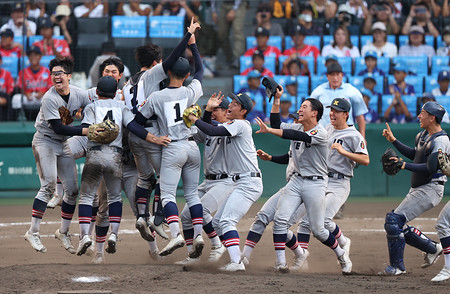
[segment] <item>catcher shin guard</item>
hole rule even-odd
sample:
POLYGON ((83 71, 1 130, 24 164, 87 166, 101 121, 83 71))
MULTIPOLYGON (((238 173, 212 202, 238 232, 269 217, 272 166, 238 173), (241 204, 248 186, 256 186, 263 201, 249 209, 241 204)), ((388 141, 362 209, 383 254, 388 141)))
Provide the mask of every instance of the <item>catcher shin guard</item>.
POLYGON ((436 243, 434 242, 419 230, 417 228, 410 226, 406 226, 406 227, 403 232, 406 244, 407 244, 418 249, 427 253, 431 253, 432 254, 436 253, 437 249, 436 247, 436 243))
POLYGON ((404 251, 405 243, 405 238, 403 232, 403 227, 405 224, 406 220, 404 216, 397 214, 392 211, 386 215, 385 223, 384 227, 387 234, 387 241, 389 253, 390 263, 391 266, 399 269, 405 272, 405 268, 403 260, 404 251))

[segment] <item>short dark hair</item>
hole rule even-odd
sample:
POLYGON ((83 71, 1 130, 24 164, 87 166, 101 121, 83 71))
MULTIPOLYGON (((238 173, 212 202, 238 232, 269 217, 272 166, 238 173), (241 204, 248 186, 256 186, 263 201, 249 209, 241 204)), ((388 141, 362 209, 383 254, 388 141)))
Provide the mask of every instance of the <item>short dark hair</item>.
POLYGON ((312 104, 311 105, 312 110, 317 111, 318 111, 317 117, 317 122, 321 119, 324 110, 323 105, 318 99, 312 98, 308 98, 304 100, 307 101, 308 101, 312 104))
POLYGON ((150 67, 153 63, 154 61, 159 62, 162 58, 162 48, 152 43, 148 43, 144 45, 137 47, 135 51, 135 59, 137 60, 141 67, 150 67))
POLYGON ((71 57, 66 57, 59 59, 60 58, 55 58, 51 60, 49 64, 49 68, 50 72, 51 72, 53 68, 57 66, 61 66, 64 70, 65 72, 70 74, 73 72, 74 64, 74 63, 71 57))
POLYGON ((101 76, 105 68, 109 65, 113 65, 117 67, 119 71, 119 73, 123 73, 124 71, 124 65, 122 61, 119 57, 113 56, 112 56, 108 58, 101 63, 99 68, 100 76, 101 76))

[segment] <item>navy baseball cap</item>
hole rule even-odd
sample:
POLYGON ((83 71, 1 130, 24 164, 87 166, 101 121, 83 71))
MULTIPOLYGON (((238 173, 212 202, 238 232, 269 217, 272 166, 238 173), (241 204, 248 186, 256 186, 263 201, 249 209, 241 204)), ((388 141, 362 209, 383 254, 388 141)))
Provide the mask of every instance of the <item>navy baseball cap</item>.
POLYGON ((438 77, 438 81, 449 80, 450 80, 450 72, 446 70, 443 70, 439 72, 438 77))
POLYGON ((441 122, 443 117, 445 113, 445 110, 443 106, 442 106, 438 103, 434 101, 427 101, 422 107, 422 109, 426 111, 432 115, 436 117, 436 121, 439 123, 441 122))
POLYGON ((378 57, 378 55, 376 51, 372 50, 371 50, 367 52, 366 53, 364 56, 365 59, 369 57, 377 59, 378 57))
POLYGON ((52 28, 53 26, 53 24, 50 18, 42 18, 41 20, 40 18, 39 27, 42 28, 52 28))
POLYGON ((261 57, 259 58, 265 59, 264 53, 263 52, 259 50, 255 50, 252 56, 252 60, 256 57, 261 57))
POLYGON ((117 82, 113 77, 109 76, 103 76, 105 77, 101 77, 97 85, 97 93, 99 96, 113 98, 115 97, 117 89, 117 82))
POLYGON ((270 35, 269 31, 266 28, 262 27, 258 27, 255 32, 255 36, 257 37, 260 36, 264 36, 269 37, 270 35))
POLYGON ((18 2, 20 3, 15 3, 11 10, 12 12, 17 11, 24 11, 24 7, 22 3, 18 2))
POLYGON ((349 112, 351 108, 351 106, 349 102, 346 99, 342 98, 334 98, 330 106, 326 106, 326 108, 332 108, 340 111, 349 112))
POLYGON ((6 29, 4 30, 0 33, 1 38, 2 37, 14 37, 14 32, 10 29, 6 29))
POLYGON ((290 32, 290 34, 291 36, 296 35, 307 35, 307 30, 302 26, 297 24, 297 25, 292 28, 290 32))
POLYGON ((374 82, 376 84, 377 83, 375 78, 372 76, 365 76, 363 80, 363 81, 370 80, 374 82))
POLYGON ((342 69, 341 65, 337 63, 334 63, 327 66, 327 74, 336 73, 334 72, 341 73, 343 72, 342 69))
POLYGON ((30 46, 28 50, 27 51, 27 55, 31 54, 32 53, 36 53, 42 55, 41 49, 37 46, 30 46))
POLYGON ((170 70, 175 74, 178 76, 186 76, 190 71, 190 65, 187 59, 180 56, 170 70))
POLYGON ((429 92, 425 92, 421 97, 423 99, 429 99, 434 101, 436 100, 434 95, 433 94, 429 92))
POLYGON ((241 104, 247 111, 248 114, 252 109, 253 107, 252 99, 245 93, 240 93, 236 95, 236 94, 230 92, 227 96, 235 100, 241 104))

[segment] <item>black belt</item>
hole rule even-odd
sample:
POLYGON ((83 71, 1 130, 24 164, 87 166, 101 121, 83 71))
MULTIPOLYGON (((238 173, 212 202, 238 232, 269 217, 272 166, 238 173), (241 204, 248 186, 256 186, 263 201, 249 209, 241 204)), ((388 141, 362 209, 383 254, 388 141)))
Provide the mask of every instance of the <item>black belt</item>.
POLYGON ((328 174, 328 178, 329 177, 338 179, 351 178, 343 174, 339 173, 329 172, 328 174))
POLYGON ((445 185, 445 182, 443 181, 439 181, 435 182, 438 183, 440 185, 445 185))
POLYGON ((234 181, 236 181, 247 176, 248 175, 250 176, 248 177, 261 177, 261 173, 259 172, 252 172, 248 174, 240 174, 234 175, 232 177, 233 182, 234 181))
POLYGON ((176 142, 188 140, 189 141, 194 141, 194 138, 192 137, 190 137, 186 139, 172 140, 171 139, 171 143, 176 142))
POLYGON ((205 175, 205 179, 210 180, 216 180, 228 178, 228 174, 207 174, 209 175, 205 175))
MULTIPOLYGON (((104 145, 99 145, 91 147, 87 150, 92 151, 101 151, 104 145)), ((122 152, 122 148, 114 146, 106 146, 105 144, 105 147, 108 147, 114 149, 114 151, 122 153, 120 152, 122 152)))
POLYGON ((294 174, 303 178, 303 179, 314 180, 324 180, 324 177, 320 176, 303 176, 299 173, 298 172, 294 172, 294 174))

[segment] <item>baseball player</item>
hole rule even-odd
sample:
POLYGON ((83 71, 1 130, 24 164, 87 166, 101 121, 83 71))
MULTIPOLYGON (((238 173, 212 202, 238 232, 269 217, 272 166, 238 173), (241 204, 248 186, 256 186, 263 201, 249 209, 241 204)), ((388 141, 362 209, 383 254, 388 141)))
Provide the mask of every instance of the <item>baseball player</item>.
POLYGON ((324 226, 325 212, 325 193, 327 181, 327 172, 326 159, 328 151, 327 144, 328 135, 324 127, 317 123, 323 115, 323 107, 319 100, 312 98, 305 99, 298 112, 300 124, 291 124, 281 123, 279 111, 280 98, 283 92, 281 85, 277 90, 272 107, 271 116, 271 128, 266 126, 261 120, 257 119, 260 130, 256 133, 270 133, 285 139, 291 140, 291 147, 294 160, 295 173, 286 186, 286 190, 279 199, 274 218, 273 237, 277 260, 275 266, 275 271, 286 272, 290 271, 286 263, 285 246, 290 218, 303 202, 310 222, 311 230, 315 237, 325 245, 330 247, 335 253, 341 266, 343 273, 351 273, 352 263, 347 253, 339 246, 333 234, 326 230, 324 226))
MULTIPOLYGON (((198 187, 198 192, 203 208, 203 212, 204 224, 203 229, 211 241, 211 250, 208 261, 218 261, 226 250, 225 246, 221 242, 217 234, 212 225, 212 214, 220 208, 231 193, 233 184, 231 177, 228 172, 225 156, 224 157, 226 137, 214 136, 209 136, 199 130, 194 136, 196 143, 204 143, 204 171, 205 179, 198 187)), ((188 257, 176 264, 189 264, 197 262, 200 256, 194 256, 193 243, 194 232, 192 225, 192 221, 188 206, 186 204, 180 215, 184 236, 188 250, 188 257)), ((223 99, 218 107, 211 107, 206 104, 206 111, 211 114, 211 118, 218 126, 228 121, 226 115, 229 103, 227 99, 223 99)), ((215 92, 212 97, 215 97, 215 92)), ((220 96, 221 92, 217 95, 220 96)))
POLYGON ((46 209, 47 203, 51 198, 55 189, 57 174, 59 175, 65 190, 65 194, 61 210, 61 226, 55 233, 56 238, 62 242, 65 249, 74 254, 75 250, 71 243, 70 237, 68 233, 78 194, 78 185, 75 161, 69 149, 67 141, 68 136, 87 134, 88 129, 80 126, 76 127, 70 126, 71 122, 61 116, 59 109, 64 106, 69 114, 74 116, 79 108, 83 108, 90 102, 87 92, 69 84, 73 67, 72 59, 52 59, 49 65, 53 86, 44 95, 39 113, 35 123, 36 132, 33 138, 32 147, 41 183, 41 187, 35 198, 33 205, 31 226, 25 234, 25 238, 37 252, 46 252, 47 250, 40 240, 39 231, 40 223, 46 209))
MULTIPOLYGON (((141 67, 141 71, 132 77, 130 83, 123 89, 125 104, 131 109, 134 114, 138 113, 139 105, 143 105, 149 96, 154 92, 162 89, 161 82, 167 78, 167 72, 184 52, 191 36, 200 25, 192 20, 184 37, 168 57, 161 64, 161 53, 159 49, 149 48, 143 52, 138 50, 137 54, 141 67)), ((148 239, 149 235, 147 226, 145 224, 149 222, 148 203, 151 188, 155 185, 155 172, 159 182, 161 159, 161 146, 155 145, 144 141, 133 134, 130 134, 129 139, 130 148, 134 156, 139 176, 138 184, 136 188, 135 197, 138 208, 138 217, 136 225, 144 239, 148 239)), ((159 135, 160 130, 156 116, 150 116, 143 124, 147 131, 155 135, 159 135)), ((156 232, 164 238, 168 238, 161 225, 162 219, 150 223, 156 232)), ((160 194, 158 185, 155 188, 155 202, 160 194)))
MULTIPOLYGON (((245 119, 247 115, 252 109, 252 100, 247 94, 241 93, 237 95, 230 93, 228 96, 232 99, 226 114, 227 122, 219 126, 215 126, 211 124, 210 113, 206 110, 202 121, 191 115, 189 117, 202 132, 209 136, 227 136, 224 155, 227 161, 228 171, 232 176, 233 184, 231 194, 223 205, 217 212, 213 220, 213 227, 220 236, 223 243, 227 248, 231 261, 219 269, 226 271, 241 271, 245 270, 245 266, 241 259, 241 254, 239 246, 239 235, 236 226, 239 220, 245 215, 252 204, 261 196, 263 188, 262 183, 262 176, 258 165, 256 151, 252 136, 252 130, 249 122, 245 119)), ((222 101, 223 97, 211 97, 208 103, 209 107, 214 108, 219 106, 222 101)))
POLYGON ((391 160, 397 163, 399 168, 412 171, 411 182, 411 188, 405 198, 395 210, 386 214, 386 218, 384 227, 387 235, 390 264, 385 269, 386 275, 398 275, 406 273, 403 258, 405 243, 425 252, 425 262, 421 267, 427 267, 434 263, 443 250, 442 245, 431 240, 416 228, 405 224, 437 205, 442 200, 446 176, 438 169, 438 152, 448 153, 450 149, 450 141, 445 131, 443 131, 440 124, 446 110, 438 102, 430 101, 424 104, 418 117, 422 130, 416 137, 414 149, 398 141, 387 123, 382 135, 394 145, 401 154, 414 161, 413 163, 405 162, 401 159, 392 156, 391 160))
MULTIPOLYGON (((442 250, 444 254, 445 263, 443 269, 430 281, 437 282, 443 281, 449 279, 450 279, 450 200, 442 210, 439 215, 437 220, 436 229, 443 249, 442 250)), ((433 256, 425 256, 425 259, 431 260, 433 256)))
POLYGON ((202 236, 203 212, 197 189, 199 180, 200 160, 200 153, 198 147, 192 139, 191 132, 184 122, 182 115, 185 109, 197 102, 203 93, 201 83, 203 75, 203 67, 195 40, 195 35, 191 34, 188 44, 193 54, 195 70, 192 82, 186 87, 182 85, 190 73, 190 65, 186 58, 179 57, 168 71, 170 81, 167 88, 153 93, 140 106, 135 118, 138 123, 143 124, 152 116, 156 115, 161 134, 167 134, 172 142, 162 150, 160 187, 162 204, 172 238, 166 246, 160 253, 160 256, 165 256, 170 254, 175 250, 185 245, 185 241, 180 232, 178 210, 176 203, 176 193, 178 182, 182 177, 184 194, 193 221, 194 233, 194 239, 193 244, 196 255, 200 255, 204 245, 202 236))
MULTIPOLYGON (((328 178, 328 183, 325 196, 325 228, 334 235, 340 246, 349 256, 350 252, 351 240, 343 234, 341 230, 333 220, 340 207, 344 204, 348 197, 350 192, 350 180, 353 176, 353 170, 356 163, 367 166, 370 160, 366 146, 365 140, 354 126, 348 126, 347 122, 351 106, 349 102, 342 98, 335 98, 327 108, 331 108, 330 113, 330 118, 331 124, 326 126, 328 134, 328 148, 329 150, 327 158, 328 178)), ((304 256, 305 260, 310 254, 307 250, 310 236, 309 222, 308 217, 304 217, 301 221, 298 227, 298 240, 306 253, 304 256)))

